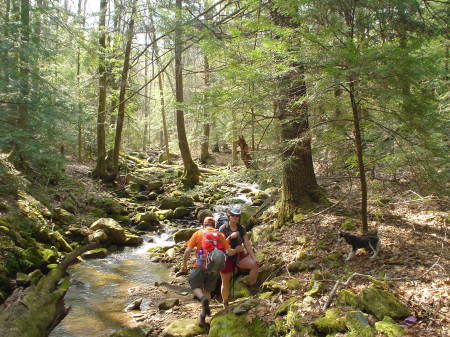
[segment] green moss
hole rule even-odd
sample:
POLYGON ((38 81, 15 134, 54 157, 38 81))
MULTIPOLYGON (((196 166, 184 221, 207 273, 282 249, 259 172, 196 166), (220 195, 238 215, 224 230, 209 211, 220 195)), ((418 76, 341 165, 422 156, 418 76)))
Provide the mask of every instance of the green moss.
POLYGON ((363 308, 368 312, 374 314, 378 319, 382 319, 387 316, 394 318, 403 318, 409 316, 410 312, 408 308, 403 304, 393 295, 375 287, 372 286, 363 290, 360 296, 361 303, 363 308))
POLYGON ((325 333, 343 332, 346 331, 346 320, 344 314, 336 308, 331 309, 327 310, 324 317, 317 318, 313 322, 314 327, 320 332, 325 333))
POLYGON ((338 252, 333 253, 329 254, 323 258, 327 261, 332 262, 342 261, 342 253, 338 252))
POLYGON ((313 296, 321 294, 325 288, 325 286, 323 283, 323 282, 316 280, 312 280, 310 286, 309 290, 306 293, 305 291, 305 296, 313 296))
POLYGON ((40 269, 37 269, 32 272, 28 274, 28 278, 32 284, 36 285, 39 281, 44 275, 40 269))
POLYGON ((290 279, 286 281, 286 285, 288 289, 295 290, 300 289, 301 285, 301 282, 299 280, 295 279, 290 279))
POLYGON ((247 314, 237 315, 233 313, 228 313, 214 316, 212 320, 208 337, 268 337, 269 333, 267 325, 263 321, 258 318, 254 318, 249 322, 247 322, 247 314))
POLYGON ((354 293, 350 291, 344 289, 339 292, 339 293, 337 297, 337 304, 345 306, 349 306, 355 309, 359 308, 360 307, 359 296, 354 293))
POLYGON ((384 334, 388 337, 398 337, 403 336, 406 334, 406 330, 400 325, 395 322, 391 317, 387 316, 385 316, 383 320, 375 323, 375 325, 376 331, 384 334))
POLYGON ((108 337, 146 337, 147 335, 146 331, 141 327, 135 327, 131 328, 127 328, 121 329, 115 332, 111 335, 108 337))
POLYGON ((273 291, 268 291, 266 292, 260 293, 258 296, 258 298, 262 299, 266 299, 270 298, 273 294, 273 291))
POLYGON ((233 284, 233 288, 232 297, 233 299, 250 297, 251 295, 251 293, 247 286, 247 285, 242 282, 243 278, 244 277, 240 277, 236 279, 233 284))
POLYGON ((298 298, 294 297, 293 297, 289 299, 280 304, 276 310, 276 315, 282 315, 286 314, 292 304, 298 301, 298 298))
POLYGON ((374 331, 370 325, 367 318, 367 314, 365 314, 360 311, 351 311, 346 314, 345 318, 346 326, 350 331, 346 336, 357 337, 374 337, 374 331))

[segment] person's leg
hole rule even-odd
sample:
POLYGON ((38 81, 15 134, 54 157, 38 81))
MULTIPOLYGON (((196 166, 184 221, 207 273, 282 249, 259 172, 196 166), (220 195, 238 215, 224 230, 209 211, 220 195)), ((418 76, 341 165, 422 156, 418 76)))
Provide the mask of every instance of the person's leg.
POLYGON ((230 286, 232 275, 234 273, 225 273, 221 272, 220 274, 222 282, 221 290, 221 294, 224 306, 226 307, 228 306, 229 296, 230 286))
POLYGON ((210 314, 209 305, 209 301, 207 296, 211 292, 207 292, 201 289, 205 287, 206 276, 204 270, 200 268, 194 268, 189 276, 188 280, 191 287, 193 293, 201 302, 202 306, 202 310, 199 317, 199 325, 205 326, 205 319, 208 314, 210 314))
POLYGON ((249 255, 246 256, 246 257, 239 261, 238 266, 240 268, 249 270, 249 285, 253 285, 256 283, 258 275, 258 265, 254 259, 249 255))

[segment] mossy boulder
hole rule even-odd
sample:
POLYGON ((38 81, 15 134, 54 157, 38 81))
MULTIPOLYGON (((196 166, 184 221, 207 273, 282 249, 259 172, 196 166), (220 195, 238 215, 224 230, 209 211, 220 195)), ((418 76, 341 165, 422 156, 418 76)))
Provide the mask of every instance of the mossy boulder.
POLYGON ((287 292, 288 288, 286 284, 286 280, 281 276, 280 277, 276 277, 270 280, 263 282, 261 286, 263 290, 269 290, 275 292, 287 292))
POLYGON ((55 208, 53 212, 53 217, 55 221, 56 222, 63 225, 69 225, 75 223, 76 219, 75 215, 68 211, 62 208, 55 208))
POLYGON ((344 306, 348 306, 353 308, 356 309, 360 307, 360 301, 358 295, 352 292, 345 289, 344 289, 339 292, 339 293, 337 297, 337 304, 344 306))
POLYGON ((175 243, 183 242, 184 241, 188 241, 191 237, 198 229, 193 228, 190 228, 186 229, 182 229, 178 231, 174 234, 174 239, 175 243))
POLYGON ((148 211, 149 212, 140 213, 136 214, 132 219, 133 223, 137 223, 136 228, 140 230, 153 230, 159 227, 160 223, 158 217, 154 212, 148 211))
POLYGON ((233 289, 232 296, 233 294, 233 299, 249 297, 251 296, 251 293, 247 286, 243 281, 244 277, 238 277, 238 278, 234 280, 233 286, 234 288, 233 289))
POLYGON ((250 230, 253 226, 254 228, 255 223, 254 219, 252 217, 256 214, 259 209, 259 207, 255 207, 246 205, 242 205, 244 206, 241 206, 241 213, 240 224, 244 227, 250 230))
POLYGON ((308 270, 312 270, 315 269, 315 265, 308 262, 300 261, 293 261, 287 267, 289 272, 294 274, 300 272, 308 270))
POLYGON ((298 300, 298 298, 294 297, 292 297, 281 303, 277 308, 275 313, 277 314, 275 315, 283 315, 287 313, 291 305, 297 302, 298 300))
POLYGON ((373 328, 369 324, 367 317, 367 315, 360 311, 351 311, 346 313, 345 318, 345 322, 346 326, 350 331, 344 336, 349 337, 373 337, 375 334, 373 328))
POLYGON ((118 222, 111 218, 100 218, 91 225, 90 228, 93 231, 102 230, 107 236, 109 241, 116 244, 123 245, 126 241, 126 237, 125 230, 118 222))
POLYGON ((160 207, 158 208, 163 209, 169 209, 174 210, 178 207, 192 207, 193 205, 193 198, 190 197, 186 195, 179 195, 175 196, 166 196, 159 199, 160 207))
POLYGON ((406 334, 406 330, 400 325, 395 322, 391 317, 387 316, 386 315, 382 321, 380 321, 376 322, 375 325, 376 331, 384 334, 388 337, 398 337, 403 336, 406 334))
POLYGON ((213 216, 213 212, 209 209, 198 209, 196 217, 197 219, 200 224, 203 224, 204 218, 211 216, 213 216))
POLYGON ((85 258, 104 258, 107 256, 108 252, 109 251, 105 248, 99 248, 91 250, 90 250, 82 254, 82 257, 85 258))
POLYGON ((212 320, 208 337, 269 337, 269 330, 267 324, 257 317, 251 319, 247 319, 247 314, 238 315, 231 312, 215 315, 212 320))
POLYGON ((164 209, 166 210, 159 210, 155 212, 155 213, 159 220, 164 220, 173 218, 173 210, 169 209, 164 209))
POLYGON ((164 329, 162 333, 162 337, 191 337, 199 335, 203 333, 204 329, 198 325, 197 320, 191 319, 179 319, 171 322, 171 324, 164 329))
POLYGON ((346 331, 346 321, 345 314, 336 308, 333 308, 326 311, 325 316, 318 318, 313 321, 313 325, 319 332, 328 334, 331 333, 342 332, 346 331))
POLYGON ((386 316, 396 319, 404 318, 410 315, 410 310, 393 295, 378 288, 374 286, 364 289, 361 293, 360 298, 362 307, 368 312, 371 313, 381 320, 386 316))
POLYGON ((101 209, 108 215, 112 216, 113 215, 118 215, 125 214, 125 208, 117 201, 111 198, 99 197, 95 197, 95 196, 89 198, 89 202, 90 206, 101 209))
POLYGON ((264 225, 259 225, 253 228, 251 232, 252 233, 251 237, 251 241, 254 243, 256 243, 260 241, 264 238, 271 233, 272 233, 273 229, 271 225, 267 224, 262 224, 264 225))
POLYGON ((110 337, 145 337, 147 336, 147 332, 145 328, 141 327, 134 327, 132 328, 127 328, 121 329, 117 331, 110 335, 110 337))
POLYGON ((129 246, 133 246, 138 245, 142 243, 143 243, 143 238, 137 235, 129 233, 126 233, 126 239, 124 243, 125 245, 129 246))
POLYGON ((182 218, 190 214, 190 209, 186 207, 178 207, 174 210, 173 214, 173 218, 178 219, 182 218))

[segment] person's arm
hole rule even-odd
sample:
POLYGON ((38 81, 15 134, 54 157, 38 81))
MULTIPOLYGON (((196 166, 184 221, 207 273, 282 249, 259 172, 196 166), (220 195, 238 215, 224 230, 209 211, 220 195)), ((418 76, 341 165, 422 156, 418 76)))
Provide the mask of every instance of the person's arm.
POLYGON ((228 256, 232 256, 236 254, 237 254, 237 250, 232 248, 229 242, 225 237, 225 234, 221 232, 220 231, 221 237, 221 242, 223 246, 225 249, 225 251, 228 256))
POLYGON ((244 238, 244 245, 246 249, 248 254, 256 261, 256 257, 253 250, 252 245, 249 239, 247 234, 245 234, 243 240, 244 238))
POLYGON ((188 246, 185 251, 183 257, 183 263, 181 271, 183 272, 187 272, 187 263, 189 259, 191 253, 193 249, 193 247, 188 246))

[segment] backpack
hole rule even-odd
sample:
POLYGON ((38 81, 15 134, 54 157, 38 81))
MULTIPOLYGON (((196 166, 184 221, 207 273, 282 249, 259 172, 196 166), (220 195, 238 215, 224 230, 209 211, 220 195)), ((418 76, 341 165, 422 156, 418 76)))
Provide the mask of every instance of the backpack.
POLYGON ((217 230, 211 231, 205 229, 203 234, 202 245, 203 253, 205 257, 205 263, 204 267, 207 271, 212 272, 217 272, 223 269, 225 266, 226 259, 225 248, 221 242, 220 232, 216 231, 217 230))

